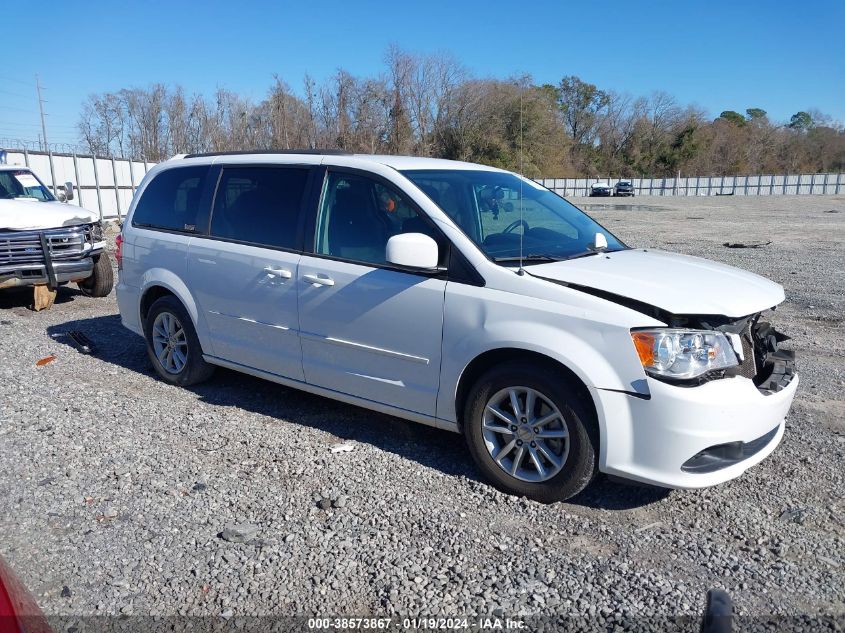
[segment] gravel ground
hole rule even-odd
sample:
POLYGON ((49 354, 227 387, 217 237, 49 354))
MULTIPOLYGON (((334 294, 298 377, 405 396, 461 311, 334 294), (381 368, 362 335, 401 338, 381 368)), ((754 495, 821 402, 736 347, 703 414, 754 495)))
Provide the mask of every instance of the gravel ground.
POLYGON ((64 288, 50 312, 29 311, 30 292, 0 293, 0 487, 0 550, 49 615, 137 614, 230 616, 300 614, 580 615, 592 621, 700 613, 706 589, 719 586, 732 593, 738 612, 751 616, 845 616, 845 447, 843 345, 845 302, 845 197, 727 197, 576 201, 631 245, 657 247, 708 257, 767 275, 785 286, 788 300, 774 315, 775 324, 794 339, 802 380, 781 447, 767 460, 737 480, 710 490, 670 492, 600 480, 573 502, 546 506, 501 494, 481 481, 459 436, 358 409, 223 370, 199 388, 179 389, 154 379, 141 339, 121 328, 114 296, 97 300, 64 288), (81 329, 98 347, 93 356, 80 355, 62 334, 81 329), (731 249, 723 242, 770 242, 762 248, 731 249), (56 360, 41 367, 35 361, 52 353, 56 360))

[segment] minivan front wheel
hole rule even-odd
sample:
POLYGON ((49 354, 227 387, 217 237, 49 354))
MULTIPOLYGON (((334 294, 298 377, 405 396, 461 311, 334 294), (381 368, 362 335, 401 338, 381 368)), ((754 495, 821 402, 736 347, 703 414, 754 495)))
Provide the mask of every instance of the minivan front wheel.
POLYGON ((501 490, 547 503, 567 499, 577 494, 589 484, 597 472, 598 439, 592 410, 578 392, 565 384, 566 376, 529 364, 513 364, 492 369, 479 379, 469 396, 464 417, 464 431, 471 454, 484 475, 501 490))
POLYGON ((149 311, 145 321, 145 333, 148 355, 159 376, 167 382, 182 386, 193 385, 208 379, 215 369, 202 358, 202 350, 190 317, 181 302, 173 296, 164 296, 155 301, 149 311))

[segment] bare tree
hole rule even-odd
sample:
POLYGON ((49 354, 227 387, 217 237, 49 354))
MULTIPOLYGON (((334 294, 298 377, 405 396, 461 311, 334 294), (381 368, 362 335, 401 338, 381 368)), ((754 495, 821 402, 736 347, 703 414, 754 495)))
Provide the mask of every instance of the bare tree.
POLYGON ((89 96, 82 105, 78 126, 81 141, 90 153, 128 156, 158 161, 177 153, 265 148, 336 147, 358 152, 383 152, 473 160, 545 176, 621 173, 658 176, 675 174, 677 170, 705 175, 744 172, 845 169, 845 130, 821 112, 810 109, 796 113, 785 125, 770 121, 764 109, 749 106, 745 115, 727 110, 713 121, 697 108, 680 106, 669 94, 658 92, 643 98, 609 92, 569 74, 557 84, 536 86, 528 76, 502 80, 474 78, 450 54, 413 54, 394 45, 386 50, 384 74, 358 78, 342 68, 320 85, 306 74, 299 95, 281 77, 276 75, 264 99, 256 103, 226 89, 219 89, 209 98, 194 93, 189 99, 182 88, 156 84, 89 96))

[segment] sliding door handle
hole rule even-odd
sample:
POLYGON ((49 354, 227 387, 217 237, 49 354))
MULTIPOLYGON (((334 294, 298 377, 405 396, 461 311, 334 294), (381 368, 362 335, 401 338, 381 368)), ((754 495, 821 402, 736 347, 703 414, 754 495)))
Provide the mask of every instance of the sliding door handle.
POLYGON ((333 286, 335 282, 332 278, 324 275, 312 274, 305 274, 302 279, 316 286, 333 286))

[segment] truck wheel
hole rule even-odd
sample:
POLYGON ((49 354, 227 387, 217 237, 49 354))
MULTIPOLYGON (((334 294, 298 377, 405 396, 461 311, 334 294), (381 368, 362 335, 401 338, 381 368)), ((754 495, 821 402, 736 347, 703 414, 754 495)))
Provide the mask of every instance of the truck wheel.
POLYGON ((148 355, 157 373, 165 381, 173 385, 188 386, 205 381, 213 374, 215 367, 203 360, 203 352, 191 319, 181 302, 173 296, 164 296, 154 302, 149 311, 144 324, 148 355))
POLYGON ((529 363, 513 363, 492 369, 482 376, 471 391, 464 415, 463 429, 470 452, 483 474, 500 490, 546 503, 569 499, 583 490, 596 475, 599 448, 597 427, 592 409, 579 393, 565 384, 563 376, 529 363))
POLYGON ((108 295, 113 288, 114 283, 112 265, 107 253, 104 252, 95 257, 94 267, 91 276, 80 282, 78 282, 78 286, 82 293, 90 297, 104 297, 108 295))

